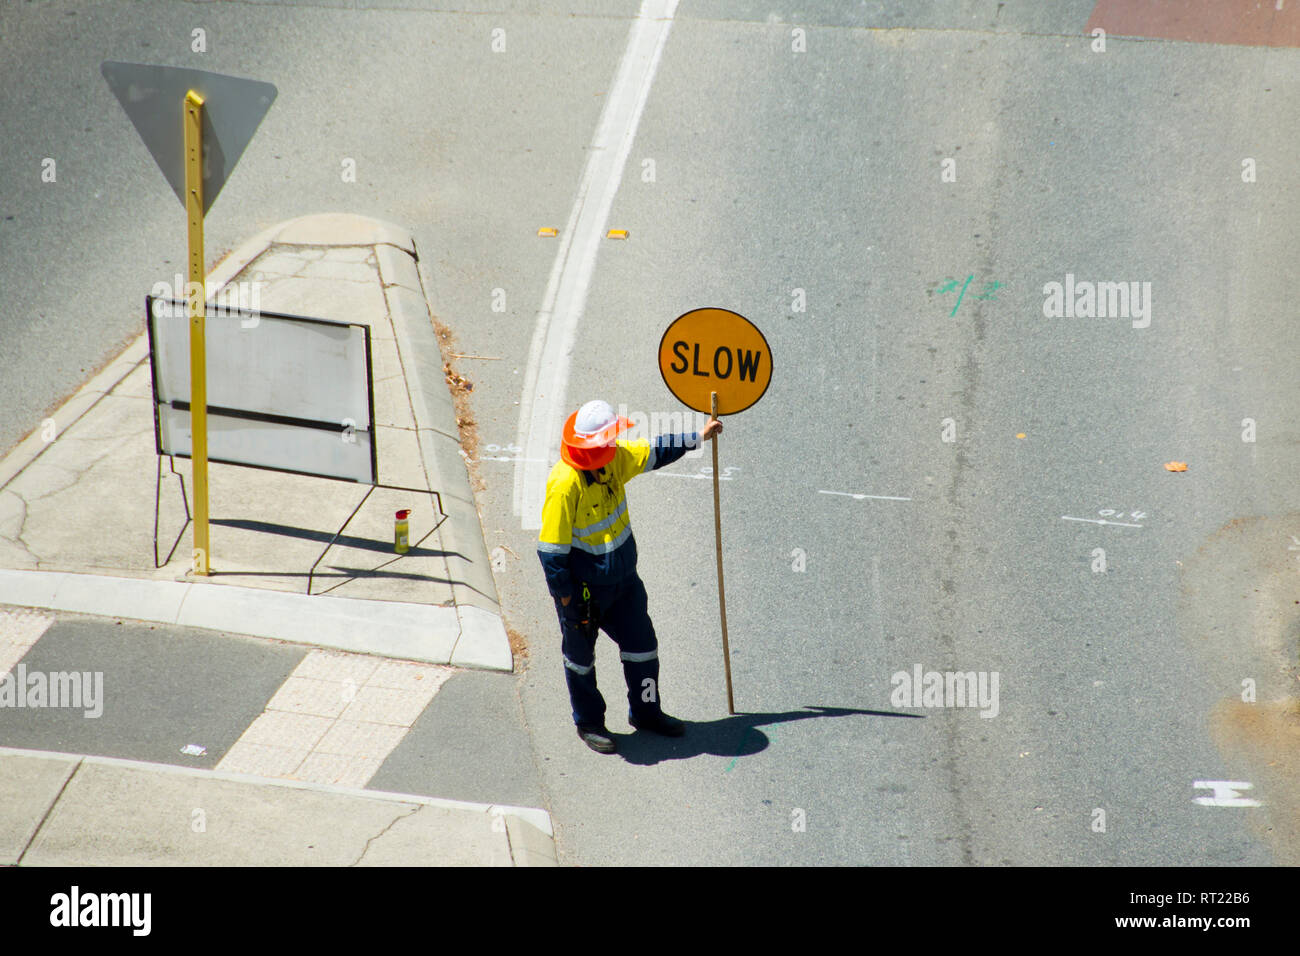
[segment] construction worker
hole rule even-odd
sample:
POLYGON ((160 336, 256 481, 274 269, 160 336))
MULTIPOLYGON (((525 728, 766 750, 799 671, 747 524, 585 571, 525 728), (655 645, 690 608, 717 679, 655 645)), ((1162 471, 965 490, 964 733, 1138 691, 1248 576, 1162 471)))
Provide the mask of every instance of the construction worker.
POLYGON ((601 628, 619 645, 628 691, 629 723, 635 728, 675 737, 685 733, 684 722, 662 711, 658 684, 659 668, 656 636, 648 613, 646 589, 636 572, 637 553, 623 486, 636 475, 674 463, 692 448, 722 432, 722 423, 710 418, 702 432, 660 436, 654 441, 617 439, 617 435, 631 427, 629 419, 616 416, 608 402, 589 401, 567 419, 562 435, 561 456, 548 477, 538 552, 560 621, 565 674, 578 735, 593 751, 612 754, 617 745, 605 726, 605 702, 597 687, 594 660, 596 638, 601 628))

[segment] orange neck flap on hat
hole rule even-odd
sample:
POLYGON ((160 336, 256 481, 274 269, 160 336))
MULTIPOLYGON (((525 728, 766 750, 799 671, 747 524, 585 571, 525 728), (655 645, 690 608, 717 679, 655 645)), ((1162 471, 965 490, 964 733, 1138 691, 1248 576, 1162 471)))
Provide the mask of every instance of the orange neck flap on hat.
POLYGON ((616 446, 612 444, 596 448, 582 448, 561 443, 561 456, 566 463, 579 470, 598 471, 613 460, 616 454, 616 446))

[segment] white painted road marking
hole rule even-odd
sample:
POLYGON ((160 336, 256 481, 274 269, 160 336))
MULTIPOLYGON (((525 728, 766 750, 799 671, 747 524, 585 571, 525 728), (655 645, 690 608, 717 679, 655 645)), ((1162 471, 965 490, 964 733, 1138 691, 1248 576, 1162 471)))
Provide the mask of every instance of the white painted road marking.
POLYGON ((818 490, 822 494, 847 496, 859 500, 865 499, 886 500, 909 501, 914 500, 909 497, 874 495, 824 490, 818 490))
POLYGON ((1101 519, 1091 519, 1066 516, 1062 516, 1062 520, 1067 520, 1092 523, 1103 525, 1121 526, 1125 527, 1142 528, 1144 525, 1112 521, 1101 519))
POLYGON ((589 157, 549 279, 542 307, 537 316, 521 398, 518 443, 526 452, 515 472, 514 513, 520 517, 523 530, 539 530, 548 466, 564 418, 570 362, 596 259, 608 217, 670 29, 679 0, 643 0, 629 34, 629 39, 590 148, 589 157))
MULTIPOLYGON (((691 474, 680 472, 653 471, 655 477, 665 477, 686 478, 704 480, 712 480, 713 470, 709 465, 698 469, 697 473, 691 474)), ((741 466, 725 466, 719 476, 719 481, 726 481, 733 480, 732 472, 739 472, 741 466)))
POLYGON ((1193 798, 1195 803, 1206 806, 1256 808, 1262 805, 1260 801, 1240 796, 1239 791, 1254 789, 1252 783, 1239 781, 1195 781, 1193 785, 1194 789, 1213 789, 1213 795, 1193 798))

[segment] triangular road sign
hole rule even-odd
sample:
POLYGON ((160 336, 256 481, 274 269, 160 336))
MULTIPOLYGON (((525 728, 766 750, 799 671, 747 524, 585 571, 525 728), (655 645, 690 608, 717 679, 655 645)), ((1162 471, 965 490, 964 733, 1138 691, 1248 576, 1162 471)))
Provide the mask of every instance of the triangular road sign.
POLYGON ((101 66, 101 72, 177 196, 184 207, 184 150, 182 104, 189 89, 204 96, 203 123, 204 169, 203 175, 204 213, 208 211, 276 97, 276 86, 268 83, 197 70, 106 61, 101 66))

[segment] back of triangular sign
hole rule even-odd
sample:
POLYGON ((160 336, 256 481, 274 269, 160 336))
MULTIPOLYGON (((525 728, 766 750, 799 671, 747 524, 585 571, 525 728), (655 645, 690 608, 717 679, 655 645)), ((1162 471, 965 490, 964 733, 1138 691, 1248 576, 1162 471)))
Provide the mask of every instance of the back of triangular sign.
POLYGON ((191 69, 106 61, 100 66, 102 74, 180 202, 184 205, 184 153, 182 105, 188 90, 194 90, 204 98, 203 127, 204 155, 204 213, 208 211, 277 96, 277 88, 270 83, 191 69))

